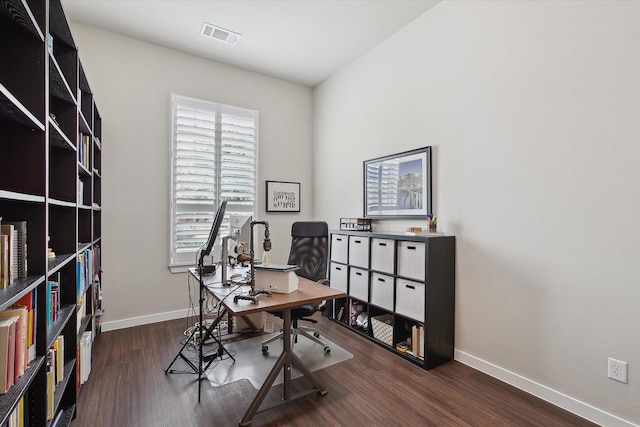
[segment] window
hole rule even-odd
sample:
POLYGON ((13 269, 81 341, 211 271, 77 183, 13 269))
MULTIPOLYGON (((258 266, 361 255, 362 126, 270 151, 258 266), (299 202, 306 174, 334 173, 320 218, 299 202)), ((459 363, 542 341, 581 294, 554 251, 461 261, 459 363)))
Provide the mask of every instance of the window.
POLYGON ((230 214, 255 215, 257 180, 257 134, 258 112, 221 104, 172 95, 172 153, 171 230, 170 267, 187 267, 195 264, 197 253, 207 239, 216 210, 221 200, 227 200, 227 207, 221 235, 225 235, 230 214))

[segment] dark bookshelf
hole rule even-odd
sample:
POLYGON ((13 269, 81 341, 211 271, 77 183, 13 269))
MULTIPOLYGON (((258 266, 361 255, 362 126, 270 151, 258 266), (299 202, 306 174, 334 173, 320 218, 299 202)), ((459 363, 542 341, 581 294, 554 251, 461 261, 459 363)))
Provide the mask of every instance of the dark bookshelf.
POLYGON ((83 69, 61 0, 0 0, 0 159, 0 223, 25 221, 27 225, 27 254, 28 276, 18 279, 0 291, 0 312, 9 309, 28 294, 36 301, 35 316, 34 358, 25 371, 0 399, 0 425, 4 425, 24 397, 28 410, 28 426, 68 427, 77 409, 76 403, 79 390, 76 379, 82 361, 77 360, 78 348, 83 333, 90 331, 94 340, 103 311, 101 301, 97 299, 101 273, 99 258, 95 263, 96 271, 90 272, 80 288, 79 281, 84 272, 78 260, 88 251, 99 257, 101 241, 101 141, 102 123, 87 76, 83 69), (64 351, 58 354, 64 365, 64 375, 55 386, 53 418, 48 420, 47 353, 58 337, 64 337, 64 351), (56 320, 47 324, 48 281, 57 282, 58 309, 56 320), (79 156, 84 138, 83 158, 79 156), (49 247, 56 255, 48 257, 49 247))
POLYGON ((11 387, 6 393, 0 396, 0 425, 4 425, 19 400, 29 388, 45 363, 45 356, 39 356, 29 364, 28 368, 23 375, 19 378, 18 382, 11 387))

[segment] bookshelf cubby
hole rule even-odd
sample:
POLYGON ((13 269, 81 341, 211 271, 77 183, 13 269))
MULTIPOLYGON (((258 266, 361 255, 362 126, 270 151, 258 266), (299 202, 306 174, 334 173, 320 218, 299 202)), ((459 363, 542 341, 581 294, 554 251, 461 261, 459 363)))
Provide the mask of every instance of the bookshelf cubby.
MULTIPOLYGON (((0 286, 0 312, 24 311, 26 329, 19 326, 22 316, 11 319, 15 337, 26 337, 24 342, 16 340, 15 361, 24 349, 27 363, 12 365, 15 372, 6 391, 0 390, 0 426, 9 425, 9 421, 27 426, 69 426, 75 414, 77 397, 88 374, 85 353, 99 332, 102 312, 100 280, 102 143, 102 124, 89 82, 83 68, 60 0, 0 0, 0 225, 26 224, 26 250, 12 250, 19 260, 26 258, 27 272, 0 286)), ((0 350, 10 348, 10 341, 0 344, 0 350)))
POLYGON ((433 236, 425 237, 400 234, 338 230, 331 233, 330 286, 345 292, 347 297, 332 301, 328 315, 338 323, 425 369, 431 369, 453 358, 454 340, 455 262, 455 236, 433 236))

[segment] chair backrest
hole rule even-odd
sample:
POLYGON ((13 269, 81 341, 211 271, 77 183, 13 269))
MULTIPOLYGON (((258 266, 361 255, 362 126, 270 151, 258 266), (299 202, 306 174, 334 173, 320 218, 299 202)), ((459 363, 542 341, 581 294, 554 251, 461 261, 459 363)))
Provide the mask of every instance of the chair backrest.
POLYGON ((326 222, 318 221, 300 221, 292 224, 291 234, 292 238, 288 264, 296 265, 301 268, 296 271, 297 275, 311 280, 316 281, 327 278, 328 246, 328 226, 326 222))

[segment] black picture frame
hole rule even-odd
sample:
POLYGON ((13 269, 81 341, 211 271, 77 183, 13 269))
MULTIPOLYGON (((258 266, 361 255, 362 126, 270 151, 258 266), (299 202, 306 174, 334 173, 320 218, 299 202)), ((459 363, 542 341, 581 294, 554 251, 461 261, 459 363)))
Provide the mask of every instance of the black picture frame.
POLYGON ((300 212, 300 182, 266 181, 266 212, 300 212))
POLYGON ((428 214, 433 214, 432 199, 432 181, 431 146, 421 148, 363 161, 363 195, 364 217, 375 219, 395 219, 426 218, 428 214))

